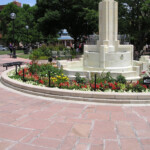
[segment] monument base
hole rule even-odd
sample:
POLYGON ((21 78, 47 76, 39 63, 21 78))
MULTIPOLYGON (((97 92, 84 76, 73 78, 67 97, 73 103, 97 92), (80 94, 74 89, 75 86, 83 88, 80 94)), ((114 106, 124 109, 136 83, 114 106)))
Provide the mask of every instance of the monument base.
POLYGON ((139 73, 140 75, 140 66, 131 67, 124 67, 120 68, 116 67, 116 68, 114 67, 113 69, 111 68, 102 69, 97 67, 87 67, 89 68, 83 67, 83 58, 82 58, 78 61, 73 61, 63 60, 57 61, 57 65, 59 68, 63 67, 64 73, 64 74, 68 76, 70 80, 74 80, 75 78, 75 74, 78 73, 80 74, 80 76, 90 80, 93 74, 95 74, 95 73, 100 75, 101 73, 105 73, 110 72, 111 76, 114 78, 121 74, 126 78, 126 80, 132 81, 131 80, 135 81, 140 79, 139 73))

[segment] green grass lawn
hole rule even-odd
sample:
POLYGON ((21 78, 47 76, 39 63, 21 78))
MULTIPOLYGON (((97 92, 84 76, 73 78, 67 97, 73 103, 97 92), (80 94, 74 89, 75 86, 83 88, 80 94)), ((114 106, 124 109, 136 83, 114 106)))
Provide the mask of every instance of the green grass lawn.
MULTIPOLYGON (((9 49, 8 51, 0 51, 0 55, 10 54, 10 53, 9 49)), ((23 50, 16 50, 16 54, 24 53, 23 52, 23 50)))
MULTIPOLYGON (((22 50, 16 50, 17 57, 28 59, 29 59, 29 54, 24 54, 24 51, 22 50)), ((0 51, 0 55, 4 55, 7 54, 5 55, 10 54, 10 51, 9 50, 7 51, 0 51)))
POLYGON ((29 59, 29 54, 18 54, 17 57, 28 59, 29 59))

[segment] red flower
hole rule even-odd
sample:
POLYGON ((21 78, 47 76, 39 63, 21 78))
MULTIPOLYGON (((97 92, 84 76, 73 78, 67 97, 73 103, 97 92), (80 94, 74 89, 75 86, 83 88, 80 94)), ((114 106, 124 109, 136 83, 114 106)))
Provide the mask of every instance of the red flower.
POLYGON ((37 81, 39 80, 39 77, 37 75, 33 75, 34 80, 37 81))
POLYGON ((60 83, 59 85, 60 87, 63 86, 63 83, 60 83))
POLYGON ((28 68, 24 68, 24 72, 27 72, 28 70, 28 68))
POLYGON ((145 85, 141 85, 146 89, 147 89, 147 86, 145 85))
POLYGON ((23 71, 21 69, 18 73, 19 76, 23 76, 23 71))
POLYGON ((112 86, 112 90, 116 90, 116 87, 114 86, 112 86))
POLYGON ((116 87, 118 84, 116 81, 115 83, 116 87))
POLYGON ((87 88, 87 85, 82 85, 81 88, 87 88))
POLYGON ((65 86, 69 86, 69 82, 65 82, 65 84, 64 82, 65 86))
POLYGON ((71 81, 74 83, 77 83, 76 80, 71 81))
POLYGON ((92 83, 91 86, 94 90, 95 86, 94 83, 93 85, 92 83))
POLYGON ((139 84, 139 82, 138 80, 136 84, 139 84))
POLYGON ((32 76, 32 73, 30 71, 29 76, 32 76))
POLYGON ((111 88, 112 84, 113 83, 108 83, 111 88))
POLYGON ((112 90, 116 90, 116 86, 112 83, 107 83, 110 85, 108 86, 112 88, 112 90))
POLYGON ((99 89, 100 87, 100 85, 96 84, 96 89, 99 89))
POLYGON ((104 86, 103 83, 101 81, 100 85, 103 89, 104 86))
POLYGON ((44 84, 44 81, 43 80, 39 80, 39 83, 44 84))

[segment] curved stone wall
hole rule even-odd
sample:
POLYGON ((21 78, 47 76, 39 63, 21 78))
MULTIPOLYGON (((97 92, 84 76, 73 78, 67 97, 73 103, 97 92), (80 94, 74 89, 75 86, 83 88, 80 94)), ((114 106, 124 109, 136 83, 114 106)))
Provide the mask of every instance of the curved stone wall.
POLYGON ((13 69, 11 69, 2 73, 1 77, 1 81, 4 85, 19 91, 40 96, 51 97, 61 99, 70 100, 81 101, 94 102, 105 103, 124 104, 141 104, 150 103, 150 93, 127 93, 103 92, 82 91, 68 90, 67 90, 55 88, 42 87, 33 85, 31 85, 17 81, 12 79, 7 76, 8 72, 12 70, 13 69))

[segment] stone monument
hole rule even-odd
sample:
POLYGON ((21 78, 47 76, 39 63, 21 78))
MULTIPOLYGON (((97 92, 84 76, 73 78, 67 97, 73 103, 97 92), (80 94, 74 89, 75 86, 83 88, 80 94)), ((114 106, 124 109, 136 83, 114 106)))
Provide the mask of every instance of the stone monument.
POLYGON ((101 0, 103 1, 99 3, 99 40, 98 40, 96 45, 84 45, 84 53, 83 58, 79 61, 69 62, 63 61, 59 61, 58 63, 58 67, 63 66, 64 70, 65 70, 65 74, 69 76, 69 78, 73 78, 76 72, 78 72, 84 77, 91 78, 91 73, 95 73, 110 72, 112 76, 114 78, 121 74, 128 80, 136 80, 140 78, 139 74, 140 75, 142 63, 135 63, 133 60, 133 45, 120 45, 120 44, 117 38, 118 34, 118 4, 116 1, 112 0, 101 0))
POLYGON ((131 45, 120 45, 118 39, 117 41, 118 31, 118 4, 116 1, 112 0, 103 0, 103 1, 99 3, 99 41, 97 41, 97 45, 85 45, 84 49, 83 68, 87 70, 96 70, 105 71, 117 74, 122 74, 127 78, 134 77, 138 78, 138 68, 133 66, 133 46, 131 45))

